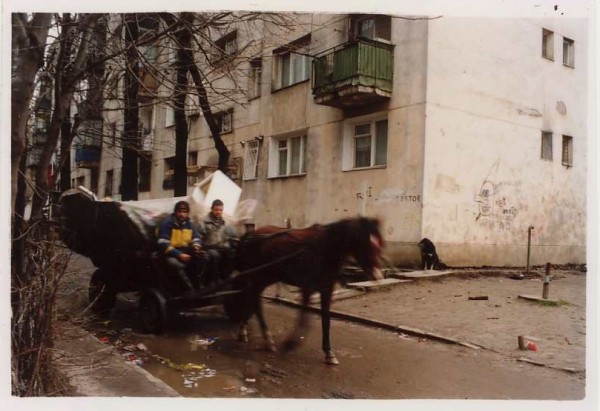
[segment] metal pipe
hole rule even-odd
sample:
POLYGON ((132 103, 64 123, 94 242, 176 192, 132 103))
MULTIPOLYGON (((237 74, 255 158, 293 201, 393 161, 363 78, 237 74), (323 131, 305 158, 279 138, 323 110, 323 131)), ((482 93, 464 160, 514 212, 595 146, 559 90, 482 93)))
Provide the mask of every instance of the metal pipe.
POLYGON ((543 284, 543 291, 542 295, 543 299, 548 299, 551 279, 550 272, 551 264, 547 262, 546 268, 546 272, 543 284))
POLYGON ((530 268, 530 258, 531 238, 531 233, 534 228, 533 226, 529 226, 528 229, 528 237, 527 256, 527 264, 526 273, 529 274, 530 268))

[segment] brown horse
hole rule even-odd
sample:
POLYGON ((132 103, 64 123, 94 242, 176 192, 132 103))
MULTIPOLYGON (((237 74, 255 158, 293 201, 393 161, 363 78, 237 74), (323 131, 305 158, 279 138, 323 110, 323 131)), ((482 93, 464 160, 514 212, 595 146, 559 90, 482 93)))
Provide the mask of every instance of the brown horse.
MULTIPOLYGON (((302 229, 288 229, 272 226, 261 227, 241 238, 237 254, 237 267, 242 274, 232 279, 235 287, 244 290, 240 297, 225 307, 232 318, 241 322, 240 331, 240 339, 247 341, 247 322, 252 315, 256 314, 265 340, 269 349, 276 350, 273 339, 267 327, 262 310, 261 295, 265 288, 277 282, 282 282, 299 287, 301 291, 303 305, 307 307, 311 295, 317 291, 320 295, 322 332, 322 348, 325 353, 325 361, 329 364, 339 364, 331 348, 330 339, 330 307, 333 289, 336 282, 340 280, 342 267, 349 257, 353 258, 369 277, 376 279, 382 278, 379 262, 383 242, 377 219, 359 217, 346 219, 326 225, 315 225, 302 229)), ((284 344, 284 351, 289 351, 297 345, 306 329, 308 319, 305 310, 301 310, 297 326, 294 331, 284 344)))

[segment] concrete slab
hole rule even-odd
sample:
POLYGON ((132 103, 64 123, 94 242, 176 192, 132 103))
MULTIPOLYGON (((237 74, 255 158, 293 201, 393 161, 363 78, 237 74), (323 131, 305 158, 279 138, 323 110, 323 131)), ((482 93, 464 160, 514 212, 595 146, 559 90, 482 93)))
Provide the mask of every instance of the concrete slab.
POLYGON ((390 277, 402 279, 406 279, 425 278, 437 277, 449 275, 455 273, 455 271, 447 271, 425 270, 417 270, 419 271, 403 272, 399 272, 391 274, 390 273, 390 277))
POLYGON ((372 290, 397 284, 401 283, 410 282, 411 280, 391 278, 385 278, 387 279, 368 281, 359 282, 351 283, 347 284, 346 287, 354 289, 371 291, 372 290))
POLYGON ((541 301, 559 304, 560 302, 560 300, 552 299, 548 298, 544 298, 540 296, 526 295, 518 295, 518 297, 524 299, 532 301, 541 301))

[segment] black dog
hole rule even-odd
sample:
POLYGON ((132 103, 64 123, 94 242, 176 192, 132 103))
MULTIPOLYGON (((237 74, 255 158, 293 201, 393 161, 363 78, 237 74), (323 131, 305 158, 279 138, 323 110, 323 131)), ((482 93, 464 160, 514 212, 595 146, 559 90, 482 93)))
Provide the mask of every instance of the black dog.
POLYGON ((433 269, 438 269, 436 270, 444 269, 447 267, 438 257, 434 243, 427 238, 423 238, 418 244, 420 248, 421 252, 421 265, 424 270, 433 269))

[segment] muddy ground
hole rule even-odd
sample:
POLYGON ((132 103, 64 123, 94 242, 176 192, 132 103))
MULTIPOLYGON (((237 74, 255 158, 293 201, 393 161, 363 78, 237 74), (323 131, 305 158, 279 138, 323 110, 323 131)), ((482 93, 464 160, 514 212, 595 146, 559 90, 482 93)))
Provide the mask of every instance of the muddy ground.
MULTIPOLYGON (((519 295, 541 295, 543 271, 533 271, 526 279, 516 280, 510 278, 521 270, 483 270, 479 269, 457 270, 452 274, 434 278, 413 280, 368 292, 353 293, 352 299, 341 296, 333 302, 332 310, 412 329, 417 329, 438 334, 480 346, 481 355, 488 353, 495 355, 493 362, 510 367, 521 360, 529 361, 542 365, 544 369, 551 370, 569 379, 571 387, 580 386, 564 398, 581 398, 585 386, 586 298, 586 272, 575 268, 552 270, 550 297, 558 304, 543 304, 522 299, 519 295), (517 343, 517 335, 524 335, 536 345, 537 350, 520 350, 517 343), (483 297, 488 300, 473 300, 468 297, 483 297)), ((83 324, 90 319, 84 312, 87 304, 87 283, 93 268, 87 259, 75 256, 63 281, 59 301, 60 320, 83 324)), ((265 293, 293 300, 296 294, 292 288, 284 286, 274 286, 265 293)), ((353 361, 347 347, 340 347, 338 355, 342 361, 353 361)), ((476 355, 477 350, 460 348, 460 355, 476 355)), ((457 398, 445 390, 438 398, 457 398)), ((310 394, 298 392, 298 397, 310 397, 310 394)), ((405 338, 401 330, 395 338, 405 338)), ((257 356, 266 355, 259 350, 257 356)), ((129 314, 136 315, 135 309, 129 314)), ((442 347, 437 350, 449 351, 442 347)), ((126 315, 127 309, 120 314, 126 315)), ((146 341, 151 348, 152 342, 146 341)))

